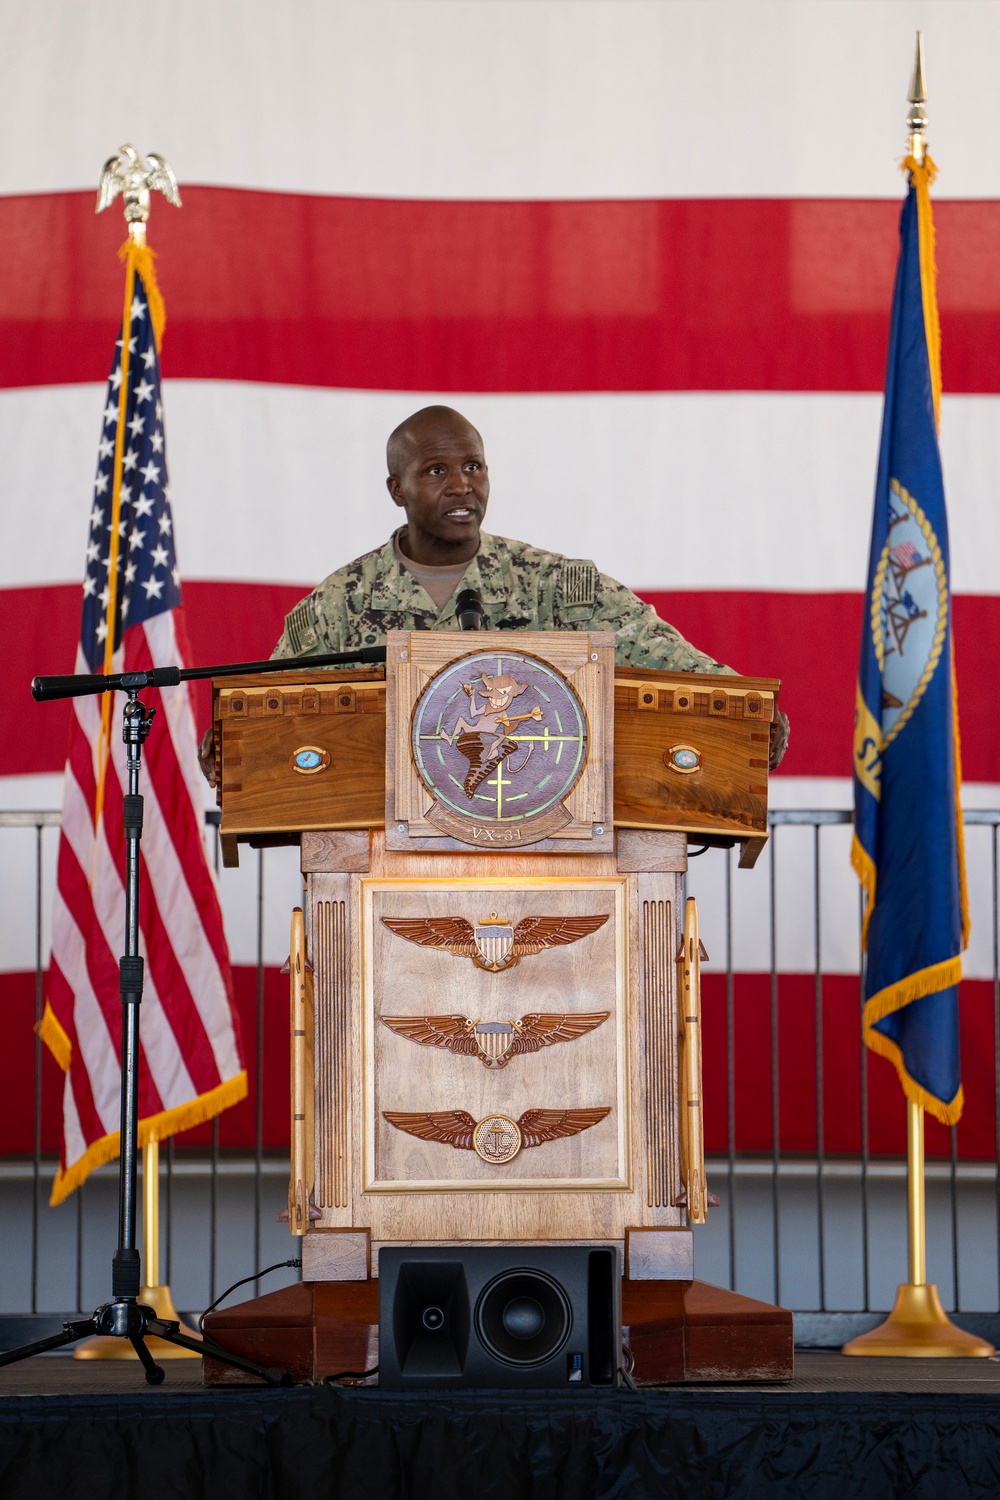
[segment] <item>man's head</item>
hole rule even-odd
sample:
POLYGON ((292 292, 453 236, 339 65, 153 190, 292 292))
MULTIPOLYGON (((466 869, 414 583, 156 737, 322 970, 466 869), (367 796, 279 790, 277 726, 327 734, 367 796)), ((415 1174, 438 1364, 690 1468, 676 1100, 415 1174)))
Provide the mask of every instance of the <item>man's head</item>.
POLYGON ((478 549, 480 527, 486 510, 489 493, 488 472, 480 434, 459 412, 444 406, 429 406, 415 413, 395 429, 387 441, 388 489, 395 503, 406 512, 407 526, 401 544, 408 558, 432 566, 469 561, 478 549))

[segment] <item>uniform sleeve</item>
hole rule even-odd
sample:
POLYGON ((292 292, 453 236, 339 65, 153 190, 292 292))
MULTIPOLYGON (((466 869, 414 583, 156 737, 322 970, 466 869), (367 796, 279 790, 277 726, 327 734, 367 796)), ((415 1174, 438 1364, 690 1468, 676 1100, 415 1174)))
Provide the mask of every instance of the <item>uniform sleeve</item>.
POLYGON ((324 586, 322 585, 298 603, 286 617, 283 632, 271 654, 272 659, 301 659, 345 649, 335 626, 331 629, 329 602, 324 599, 324 586))
POLYGON ((591 628, 614 630, 616 637, 616 661, 619 665, 658 670, 733 674, 734 669, 717 661, 691 644, 671 625, 660 618, 652 607, 642 601, 626 587, 608 576, 596 573, 593 611, 590 618, 591 628))

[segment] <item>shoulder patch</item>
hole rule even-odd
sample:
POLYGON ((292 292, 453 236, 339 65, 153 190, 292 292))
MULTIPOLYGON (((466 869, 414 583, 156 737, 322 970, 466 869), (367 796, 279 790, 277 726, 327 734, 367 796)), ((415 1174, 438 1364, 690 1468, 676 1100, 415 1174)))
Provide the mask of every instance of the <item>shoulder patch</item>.
POLYGON ((309 650, 317 644, 317 630, 312 605, 312 594, 298 603, 285 618, 285 631, 292 652, 297 655, 309 650))
POLYGON ((594 604, 597 571, 593 562, 588 560, 566 560, 563 564, 561 571, 562 602, 564 607, 594 604))

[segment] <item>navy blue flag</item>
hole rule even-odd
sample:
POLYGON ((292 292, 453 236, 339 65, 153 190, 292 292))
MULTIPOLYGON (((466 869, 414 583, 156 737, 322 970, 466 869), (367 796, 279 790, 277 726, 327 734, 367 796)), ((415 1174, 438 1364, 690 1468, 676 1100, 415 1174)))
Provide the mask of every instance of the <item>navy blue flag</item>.
POLYGON ((929 184, 935 174, 932 162, 909 159, 910 185, 900 218, 900 247, 891 322, 884 406, 857 692, 854 750, 855 828, 852 861, 866 892, 865 943, 867 954, 864 1025, 866 1044, 895 1064, 907 1097, 949 1125, 959 1119, 963 1102, 959 1058, 958 985, 968 929, 959 791, 960 774, 953 664, 948 530, 937 432, 940 368, 929 184))

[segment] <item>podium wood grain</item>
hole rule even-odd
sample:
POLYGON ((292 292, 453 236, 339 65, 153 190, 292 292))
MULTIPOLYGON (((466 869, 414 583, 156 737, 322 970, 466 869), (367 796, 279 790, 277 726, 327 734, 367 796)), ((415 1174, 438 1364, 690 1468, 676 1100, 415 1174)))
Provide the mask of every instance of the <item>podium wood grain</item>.
MULTIPOLYGON (((386 684, 373 668, 364 672, 282 673, 214 682, 216 752, 222 775, 218 792, 227 862, 235 861, 236 840, 298 842, 300 830, 369 829, 386 825, 386 751, 393 769, 409 751, 406 724, 400 721, 386 745, 386 684), (312 745, 330 757, 324 769, 305 775, 293 769, 294 753, 312 745)), ((752 865, 766 841, 768 729, 775 714, 779 684, 771 679, 647 672, 615 668, 613 732, 608 726, 600 752, 603 762, 603 802, 595 793, 587 811, 605 817, 607 851, 611 828, 679 832, 696 840, 743 847, 742 865, 752 865), (691 775, 669 769, 664 756, 677 744, 690 745, 701 759, 691 775)), ((402 822, 436 833, 424 816, 430 801, 413 776, 400 778, 392 768, 402 822)), ((578 848, 576 824, 533 848, 536 854, 578 848)), ((436 838, 434 847, 457 849, 457 842, 436 838)), ((588 679, 584 700, 590 705, 594 690, 588 679)), ((418 842, 404 832, 402 848, 418 842)), ((570 799, 576 816, 583 803, 570 799)), ((390 822, 390 843, 398 838, 390 822)))

